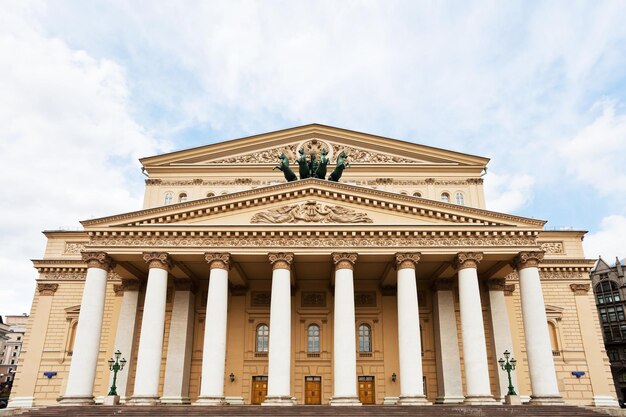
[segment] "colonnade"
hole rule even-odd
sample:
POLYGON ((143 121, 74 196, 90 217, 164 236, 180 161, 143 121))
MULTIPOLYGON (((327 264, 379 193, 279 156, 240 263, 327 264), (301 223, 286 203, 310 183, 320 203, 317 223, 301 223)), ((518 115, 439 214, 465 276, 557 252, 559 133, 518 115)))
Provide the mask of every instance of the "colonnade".
MULTIPOLYGON (((475 252, 461 252, 455 258, 458 280, 462 347, 466 392, 461 393, 461 376, 452 285, 444 280, 435 281, 435 318, 439 331, 437 346, 440 392, 437 402, 463 402, 471 404, 496 404, 490 386, 483 318, 477 269, 483 254, 475 252)), ((190 282, 175 294, 180 300, 173 315, 180 337, 187 340, 176 349, 168 349, 163 396, 159 396, 159 388, 164 331, 168 272, 173 264, 168 253, 153 252, 142 255, 149 267, 139 343, 134 388, 131 396, 127 378, 118 381, 120 396, 130 404, 189 403, 188 393, 190 342, 186 336, 191 328, 193 305, 190 282)), ((66 390, 60 402, 71 404, 93 404, 93 391, 104 311, 107 272, 114 266, 111 258, 103 252, 84 252, 83 257, 88 267, 72 361, 66 390)), ((514 264, 519 273, 523 321, 532 391, 531 402, 546 404, 562 402, 557 384, 538 269, 543 252, 522 252, 517 256, 514 264)), ((356 253, 333 253, 334 276, 333 394, 330 405, 360 405, 357 388, 355 315, 353 270, 358 257, 356 253)), ((420 259, 420 253, 396 253, 400 397, 398 403, 402 405, 429 405, 424 393, 416 273, 416 266, 420 259)), ((226 253, 207 253, 205 257, 210 269, 207 300, 200 394, 195 405, 224 405, 224 384, 230 255, 226 253)), ((295 255, 284 253, 269 253, 268 261, 272 264, 272 284, 267 396, 264 405, 291 405, 295 403, 291 391, 291 266, 295 255)), ((120 349, 132 351, 138 298, 136 285, 133 291, 124 292, 116 339, 120 349)), ((494 343, 500 346, 510 344, 508 320, 493 316, 500 331, 494 343)), ((495 310, 503 308, 502 292, 490 293, 490 303, 495 310)))

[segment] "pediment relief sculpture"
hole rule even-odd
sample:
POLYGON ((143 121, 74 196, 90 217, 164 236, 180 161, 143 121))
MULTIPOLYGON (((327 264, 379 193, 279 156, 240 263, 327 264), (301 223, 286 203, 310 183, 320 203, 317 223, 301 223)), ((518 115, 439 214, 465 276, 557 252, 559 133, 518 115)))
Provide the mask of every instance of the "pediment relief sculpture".
POLYGON ((330 205, 322 204, 313 200, 309 200, 304 203, 279 207, 279 208, 257 213, 251 218, 251 223, 296 223, 300 222, 319 223, 373 223, 372 219, 365 213, 357 212, 351 209, 335 205, 330 205))

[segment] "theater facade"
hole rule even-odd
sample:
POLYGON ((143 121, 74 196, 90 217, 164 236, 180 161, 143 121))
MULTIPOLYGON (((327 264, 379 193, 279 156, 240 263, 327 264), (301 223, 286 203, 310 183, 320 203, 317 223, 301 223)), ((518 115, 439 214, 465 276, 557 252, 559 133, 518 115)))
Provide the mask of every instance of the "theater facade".
POLYGON ((42 258, 32 261, 39 274, 27 332, 9 406, 21 407, 102 402, 113 380, 107 361, 118 350, 128 363, 116 378, 117 391, 124 404, 253 404, 276 405, 309 404, 351 405, 382 404, 428 405, 438 403, 495 404, 503 401, 509 383, 498 362, 508 350, 517 362, 511 381, 524 403, 618 406, 589 278, 593 260, 585 259, 581 243, 584 231, 546 231, 545 221, 486 210, 483 186, 487 158, 321 125, 313 124, 141 159, 147 177, 143 210, 82 221, 83 231, 45 231, 47 246, 42 258))

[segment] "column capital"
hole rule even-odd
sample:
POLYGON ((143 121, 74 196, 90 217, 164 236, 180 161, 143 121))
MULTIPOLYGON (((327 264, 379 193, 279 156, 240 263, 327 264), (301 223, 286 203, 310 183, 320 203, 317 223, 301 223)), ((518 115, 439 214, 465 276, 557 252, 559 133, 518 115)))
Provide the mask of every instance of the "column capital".
POLYGON ((81 252, 82 260, 86 262, 88 268, 97 268, 102 269, 108 272, 114 268, 115 264, 113 260, 104 252, 81 252))
POLYGON ((355 261, 357 260, 357 253, 350 253, 344 252, 342 253, 336 252, 331 255, 336 269, 348 269, 353 270, 355 261))
POLYGON ((455 260, 455 267, 459 270, 469 268, 477 269, 478 264, 483 258, 483 253, 479 252, 461 252, 457 254, 455 260))
POLYGON ((37 292, 38 290, 40 296, 53 296, 54 294, 57 290, 59 285, 54 283, 37 283, 37 292))
POLYGON ((269 253, 268 258, 272 266, 272 270, 281 269, 285 269, 290 270, 292 262, 294 257, 293 253, 283 252, 276 253, 269 253))
POLYGON ((228 271, 230 268, 230 253, 205 253, 205 259, 209 265, 210 269, 223 269, 228 271))
POLYGON ((139 291, 141 284, 142 284, 140 280, 136 279, 122 279, 122 290, 125 291, 139 291))
POLYGON ((516 257, 513 262, 513 267, 518 270, 530 267, 537 267, 539 263, 543 260, 545 252, 543 251, 534 251, 530 252, 520 252, 516 257))
POLYGON ((487 286, 489 291, 504 291, 506 290, 505 279, 503 278, 491 278, 486 281, 487 286))
POLYGON ((573 291, 575 296, 582 295, 587 295, 590 289, 590 284, 581 284, 573 283, 575 284, 570 284, 570 287, 572 291, 573 291))
POLYGON ((507 296, 512 296, 516 288, 516 284, 512 283, 513 284, 505 284, 504 287, 504 295, 507 296))
POLYGON ((454 287, 455 283, 454 279, 448 278, 439 278, 434 280, 431 287, 433 291, 450 291, 454 290, 454 287))
POLYGON ((164 252, 144 252, 143 257, 144 261, 149 264, 149 269, 156 268, 163 269, 167 271, 172 268, 172 262, 171 257, 168 253, 164 252))
POLYGON ((397 270, 405 269, 407 268, 416 269, 416 266, 420 259, 422 253, 416 252, 412 253, 395 253, 395 265, 397 270))

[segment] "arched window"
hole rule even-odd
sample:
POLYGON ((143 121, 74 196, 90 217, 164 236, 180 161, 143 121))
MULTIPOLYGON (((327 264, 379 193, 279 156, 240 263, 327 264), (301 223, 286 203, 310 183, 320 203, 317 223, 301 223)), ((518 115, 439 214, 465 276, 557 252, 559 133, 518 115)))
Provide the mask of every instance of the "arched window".
POLYGON ((212 192, 208 192, 206 195, 206 197, 212 197, 216 195, 212 192))
POLYGON ((68 348, 68 356, 72 356, 73 354, 75 340, 78 322, 77 320, 71 327, 68 348))
POLYGON ((310 353, 316 353, 320 352, 320 329, 318 325, 314 324, 308 326, 307 335, 308 345, 306 350, 310 353))
POLYGON ((179 203, 181 203, 186 202, 188 198, 186 192, 185 194, 184 192, 179 194, 179 203))
POLYGON ((441 194, 441 201, 446 203, 450 202, 450 196, 449 194, 444 192, 444 193, 441 194))
POLYGON ((403 195, 407 195, 409 194, 405 191, 401 191, 400 194, 403 195))
POLYGON ((464 196, 462 192, 458 192, 455 194, 456 204, 460 205, 464 205, 464 196))
POLYGON ((269 327, 265 324, 259 324, 256 329, 256 352, 268 352, 269 348, 269 327))
POLYGON ((164 204, 167 205, 171 204, 172 203, 173 195, 171 192, 167 192, 165 195, 164 204))
POLYGON ((359 339, 359 352, 372 352, 371 339, 371 329, 369 325, 365 324, 361 324, 358 329, 359 339))
POLYGON ((553 322, 548 321, 550 322, 546 323, 548 324, 548 328, 551 345, 553 354, 553 356, 558 356, 560 355, 560 351, 558 345, 558 341, 557 330, 553 322))
POLYGON ((422 197, 422 194, 419 192, 415 192, 414 191, 413 196, 418 197, 422 197))

